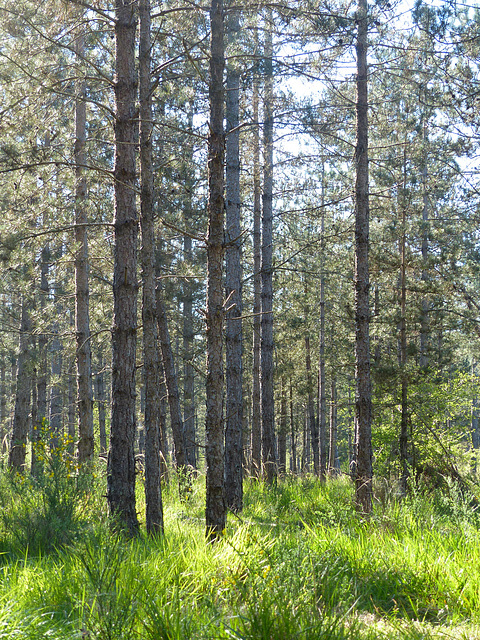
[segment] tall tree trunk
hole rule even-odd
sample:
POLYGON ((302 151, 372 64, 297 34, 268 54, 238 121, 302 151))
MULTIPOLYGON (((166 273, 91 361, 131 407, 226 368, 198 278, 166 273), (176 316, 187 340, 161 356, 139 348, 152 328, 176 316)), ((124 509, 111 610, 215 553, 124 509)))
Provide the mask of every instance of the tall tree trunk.
POLYGON ((9 467, 22 472, 24 471, 25 464, 31 392, 31 363, 30 359, 31 345, 31 332, 32 328, 30 315, 28 309, 28 303, 22 296, 21 309, 20 342, 17 369, 14 417, 9 455, 9 467))
POLYGON ((224 39, 224 20, 222 0, 212 0, 210 11, 211 38, 210 77, 209 89, 210 121, 208 143, 208 180, 209 186, 208 215, 209 219, 207 239, 207 290, 206 313, 207 355, 206 409, 206 536, 213 540, 223 533, 226 522, 226 510, 224 490, 224 443, 223 402, 224 384, 222 331, 224 316, 223 293, 224 221, 224 170, 225 138, 223 125, 224 113, 224 94, 223 77, 225 62, 224 39))
POLYGON ((408 383, 406 370, 407 358, 406 311, 406 210, 407 202, 406 167, 407 159, 406 155, 407 143, 405 140, 404 145, 403 170, 403 190, 401 202, 401 235, 399 244, 400 256, 400 294, 399 298, 400 314, 400 323, 399 332, 401 389, 401 419, 399 443, 401 474, 400 483, 402 495, 406 495, 409 472, 408 465, 408 383))
POLYGON ((307 407, 308 419, 313 457, 313 462, 314 474, 320 476, 319 441, 319 436, 315 414, 312 374, 310 337, 308 328, 309 314, 310 314, 308 302, 308 289, 305 282, 305 322, 306 326, 305 341, 305 361, 306 371, 307 393, 307 407))
MULTIPOLYGON (((242 358, 243 345, 242 336, 242 252, 241 229, 239 122, 239 98, 240 76, 236 62, 231 58, 227 65, 226 122, 226 211, 225 296, 227 302, 226 323, 226 413, 225 440, 225 492, 226 506, 234 512, 242 511, 243 504, 243 381, 242 358)), ((234 7, 236 0, 229 2, 230 9, 227 22, 229 43, 234 46, 240 30, 239 11, 234 7)))
MULTIPOLYGON (((424 164, 422 171, 423 208, 422 213, 422 243, 421 247, 422 259, 422 269, 421 278, 422 282, 426 284, 428 277, 427 267, 429 251, 428 222, 428 198, 427 183, 428 177, 427 154, 426 148, 428 139, 426 122, 423 124, 424 164)), ((428 299, 424 296, 421 302, 420 335, 420 367, 425 370, 428 365, 428 343, 429 321, 429 306, 428 299)))
POLYGON ((80 24, 78 34, 75 41, 75 50, 79 67, 75 90, 75 179, 75 240, 76 244, 75 263, 75 316, 77 376, 78 424, 78 459, 80 463, 89 462, 94 456, 93 403, 89 309, 89 262, 87 224, 88 220, 86 203, 87 193, 87 185, 84 169, 86 161, 86 102, 85 98, 86 84, 83 71, 83 60, 85 53, 85 38, 82 24, 80 24))
POLYGON ((357 20, 358 26, 356 47, 357 59, 357 99, 356 103, 357 125, 357 136, 355 154, 356 175, 355 186, 355 325, 356 337, 355 346, 356 368, 356 436, 355 440, 356 456, 355 482, 356 486, 355 503, 358 511, 367 514, 372 511, 372 456, 371 433, 371 387, 369 331, 369 180, 368 157, 368 79, 367 56, 368 27, 367 0, 358 0, 357 20))
MULTIPOLYGON (((259 112, 259 82, 258 63, 257 61, 254 75, 252 100, 253 108, 253 118, 255 125, 253 137, 253 183, 254 191, 253 214, 253 242, 254 264, 253 285, 254 289, 253 322, 253 345, 252 398, 252 462, 251 473, 257 477, 261 475, 262 431, 261 406, 261 266, 261 194, 260 161, 259 112)), ((255 29, 255 42, 258 49, 258 30, 255 29)))
POLYGON ((321 189, 321 244, 320 267, 320 334, 318 384, 318 414, 319 436, 319 461, 320 465, 319 474, 321 481, 325 480, 326 472, 326 387, 325 364, 325 212, 324 208, 325 204, 324 198, 325 186, 325 171, 324 160, 322 156, 321 189))
POLYGON ((137 118, 135 105, 137 82, 135 66, 136 12, 137 0, 116 0, 115 25, 116 48, 115 57, 116 78, 115 83, 115 170, 114 271, 114 313, 112 339, 112 404, 109 457, 107 475, 107 497, 111 514, 117 521, 118 525, 132 535, 136 534, 139 527, 135 505, 135 463, 134 446, 136 431, 136 351, 137 329, 137 244, 138 224, 135 193, 136 167, 135 149, 137 118))
MULTIPOLYGON (((193 363, 194 355, 194 329, 193 300, 194 286, 190 278, 185 278, 183 285, 183 336, 184 370, 183 408, 184 412, 183 418, 187 464, 194 469, 197 467, 197 448, 195 428, 195 375, 193 363)), ((187 196, 184 211, 184 220, 185 228, 188 229, 194 216, 192 200, 192 195, 194 191, 194 181, 191 176, 192 170, 188 168, 188 173, 185 179, 187 196)), ((184 261, 190 267, 193 263, 192 236, 188 233, 184 233, 184 261)), ((188 113, 189 127, 189 133, 193 128, 193 106, 188 113)), ((193 160, 193 144, 188 146, 188 160, 193 160)))
POLYGON ((264 176, 262 226, 262 286, 261 295, 262 305, 261 328, 261 391, 262 421, 262 458, 268 484, 274 483, 277 475, 276 464, 274 406, 274 373, 273 350, 273 272, 272 268, 273 248, 273 97, 273 45, 271 27, 272 12, 269 8, 267 12, 265 43, 265 54, 264 129, 264 176))
POLYGON ((158 366, 159 355, 157 345, 155 259, 154 196, 153 160, 152 153, 153 118, 151 100, 151 15, 150 0, 139 0, 140 33, 139 52, 140 143, 141 191, 141 214, 140 221, 142 240, 141 252, 143 301, 142 305, 145 402, 144 426, 145 432, 145 487, 146 509, 146 526, 148 534, 163 533, 163 509, 160 476, 161 471, 160 458, 160 433, 159 429, 160 405, 158 366))

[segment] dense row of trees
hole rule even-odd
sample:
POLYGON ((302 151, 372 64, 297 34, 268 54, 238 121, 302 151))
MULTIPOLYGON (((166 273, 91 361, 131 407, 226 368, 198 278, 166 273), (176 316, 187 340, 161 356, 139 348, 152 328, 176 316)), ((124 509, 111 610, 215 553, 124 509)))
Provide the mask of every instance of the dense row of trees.
POLYGON ((64 446, 83 466, 108 452, 107 497, 112 515, 133 534, 140 527, 134 499, 137 468, 144 469, 148 531, 163 529, 161 478, 167 479, 165 462, 174 461, 185 490, 192 469, 205 469, 207 485, 206 531, 214 537, 224 529, 227 509, 242 510, 242 477, 246 472, 274 483, 278 474, 311 471, 321 478, 343 471, 355 477, 358 509, 369 512, 372 504, 372 451, 374 473, 398 479, 401 494, 418 474, 436 471, 458 475, 479 444, 477 399, 478 281, 477 65, 480 19, 477 9, 468 6, 376 3, 287 2, 279 4, 214 0, 207 6, 173 1, 98 2, 5 0, 1 7, 0 140, 1 271, 0 424, 9 467, 41 473, 34 442, 46 438, 54 452, 64 446))

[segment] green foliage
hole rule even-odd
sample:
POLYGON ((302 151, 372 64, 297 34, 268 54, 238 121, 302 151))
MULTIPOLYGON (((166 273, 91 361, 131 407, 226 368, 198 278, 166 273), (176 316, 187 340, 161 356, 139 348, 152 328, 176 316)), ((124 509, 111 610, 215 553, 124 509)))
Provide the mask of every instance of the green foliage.
POLYGON ((34 443, 39 469, 35 477, 9 472, 4 473, 0 478, 0 525, 2 533, 0 547, 3 552, 21 557, 25 555, 41 556, 69 545, 76 539, 85 526, 94 499, 92 470, 81 471, 68 453, 69 443, 68 438, 58 439, 56 448, 50 448, 47 443, 48 429, 45 427, 41 438, 34 443))
MULTIPOLYGON (((303 640, 324 639, 347 640, 468 638, 476 636, 475 626, 480 622, 480 599, 477 591, 480 578, 480 526, 473 495, 467 495, 452 484, 449 491, 426 495, 419 490, 412 491, 401 503, 388 496, 368 521, 359 520, 352 507, 352 488, 346 479, 333 480, 322 486, 315 478, 290 479, 271 490, 259 482, 247 482, 245 511, 229 523, 224 539, 212 545, 205 541, 202 514, 203 480, 193 481, 190 500, 185 504, 175 487, 165 492, 165 537, 128 540, 111 532, 99 511, 90 514, 90 526, 57 553, 15 559, 6 554, 0 574, 0 637, 105 640, 228 640, 303 640)), ((7 499, 12 485, 12 477, 4 476, 0 488, 5 512, 16 509, 7 499)))

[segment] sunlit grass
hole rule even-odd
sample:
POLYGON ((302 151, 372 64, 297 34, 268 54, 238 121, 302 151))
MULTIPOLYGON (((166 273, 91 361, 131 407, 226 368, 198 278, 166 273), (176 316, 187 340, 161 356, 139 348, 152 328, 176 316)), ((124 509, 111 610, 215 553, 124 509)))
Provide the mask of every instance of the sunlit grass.
MULTIPOLYGON (((180 500, 174 479, 164 492, 166 536, 155 539, 126 540, 108 530, 100 485, 70 493, 77 503, 73 511, 60 504, 55 532, 63 528, 68 544, 30 550, 21 544, 29 539, 25 532, 12 535, 9 526, 28 527, 32 515, 12 504, 0 519, 3 562, 0 568, 0 638, 132 640, 191 639, 249 639, 282 640, 408 638, 477 638, 480 613, 480 526, 474 505, 452 489, 451 496, 414 493, 402 502, 380 503, 371 519, 362 521, 352 508, 352 489, 347 478, 333 480, 321 485, 315 478, 287 479, 271 489, 254 480, 245 483, 245 509, 239 517, 230 515, 225 537, 215 545, 207 544, 204 534, 204 478, 195 480, 188 501, 180 500)), ((29 493, 29 508, 42 507, 44 487, 29 493)), ((3 505, 8 505, 9 479, 2 478, 3 505)), ((142 506, 139 486, 139 511, 142 506)))

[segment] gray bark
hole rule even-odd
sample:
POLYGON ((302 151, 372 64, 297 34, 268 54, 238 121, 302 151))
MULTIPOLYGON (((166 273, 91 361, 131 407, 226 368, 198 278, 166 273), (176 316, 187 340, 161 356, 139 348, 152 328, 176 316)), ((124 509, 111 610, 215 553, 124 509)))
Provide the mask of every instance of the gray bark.
MULTIPOLYGON (((242 250, 241 227, 240 176, 239 122, 239 109, 240 75, 236 62, 230 59, 227 65, 226 120, 226 208, 225 297, 227 302, 225 346, 226 352, 226 415, 225 438, 225 495, 227 507, 236 512, 241 511, 243 506, 243 380, 242 357, 243 346, 242 335, 242 250)), ((240 29, 239 12, 232 5, 228 19, 228 42, 234 46, 240 29)))
MULTIPOLYGON (((257 477, 261 475, 262 422, 261 417, 261 298, 261 195, 259 126, 255 126, 253 137, 253 185, 254 189, 253 218, 253 241, 254 267, 253 294, 254 298, 253 313, 253 348, 252 413, 252 462, 251 473, 257 477)), ((254 77, 252 102, 253 110, 253 122, 259 124, 259 82, 258 69, 256 69, 254 77)), ((256 44, 258 44, 258 31, 255 29, 256 44)))
POLYGON ((325 480, 326 472, 326 389, 325 362, 325 216, 324 203, 325 180, 324 161, 322 157, 321 192, 321 244, 320 267, 320 335, 318 384, 318 413, 319 435, 319 475, 321 480, 325 480))
POLYGON ((81 464, 92 459, 94 453, 93 400, 89 309, 89 262, 87 224, 88 220, 86 203, 87 195, 87 183, 84 171, 86 160, 86 102, 85 98, 86 84, 83 74, 83 65, 82 60, 85 54, 85 37, 81 23, 75 43, 75 50, 79 67, 75 90, 75 181, 75 240, 76 244, 75 255, 75 317, 77 382, 78 422, 78 459, 81 464))
POLYGON ((356 334, 355 347, 356 369, 356 436, 355 440, 356 456, 355 482, 356 486, 355 505, 360 512, 367 514, 372 511, 372 456, 371 433, 371 389, 369 327, 369 181, 368 158, 368 82, 367 51, 368 31, 367 0, 359 0, 357 14, 358 31, 356 44, 357 64, 357 98, 356 103, 357 125, 357 136, 355 152, 356 177, 355 184, 355 328, 356 334))
MULTIPOLYGON (((275 482, 277 473, 276 462, 274 407, 274 373, 273 350, 273 272, 272 268, 273 250, 273 47, 271 30, 267 25, 265 44, 264 139, 264 177, 262 223, 262 266, 261 270, 262 280, 261 298, 262 302, 261 331, 261 396, 262 418, 262 458, 267 483, 271 484, 275 482)), ((267 22, 271 22, 271 10, 268 10, 267 22)))
POLYGON ((223 121, 224 117, 224 94, 223 77, 225 62, 223 1, 219 0, 212 0, 210 11, 211 34, 209 91, 210 119, 208 142, 208 185, 209 190, 208 205, 207 266, 206 332, 207 340, 206 417, 205 423, 206 439, 206 534, 208 539, 214 540, 223 533, 226 522, 226 510, 224 490, 224 428, 223 405, 224 383, 223 358, 223 326, 224 316, 223 293, 224 225, 224 172, 225 138, 223 121))
POLYGON ((115 63, 115 169, 114 270, 114 312, 112 338, 112 402, 110 444, 107 475, 107 497, 111 514, 116 520, 118 525, 132 535, 136 534, 139 527, 135 505, 135 467, 134 446, 136 431, 136 383, 137 297, 138 290, 137 275, 137 242, 138 226, 135 189, 136 173, 135 150, 137 119, 135 100, 137 85, 135 65, 136 15, 137 1, 115 0, 115 36, 116 40, 115 63))
POLYGON ((310 434, 313 457, 313 469, 316 476, 320 476, 320 460, 319 437, 318 425, 317 425, 315 413, 313 387, 311 357, 310 335, 309 334, 308 323, 310 312, 308 304, 308 288, 305 282, 305 322, 306 326, 305 339, 305 361, 307 389, 307 403, 308 425, 310 434))
MULTIPOLYGON (((194 352, 194 336, 193 297, 193 285, 190 278, 185 278, 183 285, 183 343, 184 361, 183 418, 187 464, 193 468, 197 468, 197 449, 195 427, 195 377, 193 364, 194 352)), ((194 185, 191 177, 191 168, 186 179, 187 198, 184 210, 184 220, 185 228, 188 229, 194 216, 192 201, 192 195, 194 191, 194 185)), ((184 260, 187 265, 193 264, 192 237, 188 234, 184 234, 184 260)), ((193 129, 193 113, 192 110, 189 114, 189 129, 193 129)), ((189 149, 189 159, 193 160, 193 144, 189 149)))
POLYGON ((399 445, 400 456, 401 474, 400 484, 403 495, 406 495, 409 474, 408 463, 408 385, 406 368, 407 360, 406 310, 406 205, 406 200, 407 196, 406 189, 406 165, 407 159, 406 155, 407 145, 405 140, 404 147, 403 170, 403 187, 402 200, 400 204, 401 208, 401 235, 399 244, 400 258, 400 283, 399 292, 400 320, 399 335, 400 357, 401 393, 401 419, 399 445))
POLYGON ((139 52, 140 141, 141 189, 141 214, 140 221, 142 240, 141 254, 143 299, 142 306, 145 397, 144 429, 145 433, 145 487, 146 509, 146 526, 148 534, 163 533, 163 509, 160 476, 160 433, 159 428, 160 406, 158 366, 159 355, 157 345, 155 259, 154 198, 154 185, 152 147, 153 121, 151 99, 151 17, 150 0, 139 0, 140 33, 139 52))

